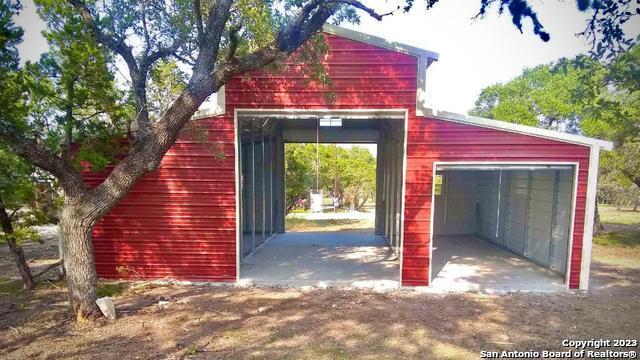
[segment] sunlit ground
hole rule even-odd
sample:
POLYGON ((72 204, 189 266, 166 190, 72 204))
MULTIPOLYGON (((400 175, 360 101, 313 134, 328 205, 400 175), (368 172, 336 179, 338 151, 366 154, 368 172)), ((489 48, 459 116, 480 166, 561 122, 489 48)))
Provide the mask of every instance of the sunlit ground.
POLYGON ((593 256, 594 260, 607 264, 633 268, 640 268, 640 211, 632 211, 632 209, 624 209, 618 210, 614 207, 601 205, 599 208, 601 219, 605 227, 603 233, 594 239, 593 256))

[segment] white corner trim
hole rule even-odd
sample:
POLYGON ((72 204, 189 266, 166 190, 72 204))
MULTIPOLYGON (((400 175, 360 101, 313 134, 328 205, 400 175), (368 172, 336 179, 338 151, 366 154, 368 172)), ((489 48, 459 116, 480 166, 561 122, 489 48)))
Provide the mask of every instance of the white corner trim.
POLYGON ((224 115, 226 111, 225 86, 223 85, 216 94, 216 104, 212 107, 197 110, 192 117, 191 120, 196 120, 215 116, 224 115))
POLYGON ((400 221, 400 227, 399 256, 400 261, 399 282, 398 281, 399 287, 402 287, 403 279, 404 250, 405 221, 406 184, 407 180, 407 153, 409 118, 409 114, 408 110, 404 110, 404 124, 403 122, 404 131, 402 165, 402 179, 401 198, 400 221))
POLYGON ((427 106, 427 92, 426 75, 427 69, 429 65, 429 59, 422 57, 418 57, 418 66, 416 98, 416 116, 429 116, 433 115, 432 111, 427 106))
POLYGON ((584 226, 580 277, 579 290, 588 290, 593 234, 595 209, 597 198, 597 186, 599 163, 599 154, 600 148, 592 145, 590 153, 587 186, 584 226))
POLYGON ((597 139, 540 128, 479 117, 465 115, 451 112, 441 111, 436 113, 432 110, 432 117, 440 120, 449 121, 489 128, 500 130, 508 131, 521 134, 528 135, 580 145, 600 148, 609 151, 613 149, 613 143, 608 141, 597 139))
POLYGON ((236 216, 235 220, 236 226, 235 246, 236 256, 236 283, 240 282, 241 276, 240 272, 241 270, 241 265, 242 257, 240 253, 241 249, 240 242, 241 241, 242 225, 241 219, 242 215, 241 204, 241 177, 240 173, 241 169, 240 148, 239 144, 240 140, 238 111, 234 110, 233 118, 234 130, 234 153, 235 159, 234 164, 235 180, 235 206, 236 216))

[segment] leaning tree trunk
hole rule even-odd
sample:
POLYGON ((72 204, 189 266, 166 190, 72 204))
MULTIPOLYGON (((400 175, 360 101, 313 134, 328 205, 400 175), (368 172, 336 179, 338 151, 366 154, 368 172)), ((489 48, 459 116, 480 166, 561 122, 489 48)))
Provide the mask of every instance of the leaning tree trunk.
POLYGON ((64 261, 64 267, 69 291, 70 305, 78 320, 91 319, 100 316, 100 311, 96 303, 96 296, 97 276, 93 254, 92 235, 93 227, 98 219, 90 217, 83 204, 70 204, 66 200, 60 219, 60 225, 63 237, 64 261))
POLYGON ((0 221, 5 238, 20 274, 23 282, 24 288, 28 289, 32 289, 35 287, 35 283, 29 267, 26 261, 22 247, 18 245, 16 241, 12 223, 10 217, 6 211, 4 204, 0 197, 0 221))

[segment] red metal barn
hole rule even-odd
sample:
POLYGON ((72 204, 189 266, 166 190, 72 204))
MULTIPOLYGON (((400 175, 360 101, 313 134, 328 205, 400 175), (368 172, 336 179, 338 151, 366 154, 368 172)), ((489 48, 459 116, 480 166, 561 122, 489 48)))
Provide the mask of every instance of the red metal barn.
MULTIPOLYGON (((423 106, 423 97, 428 88, 427 67, 439 57, 435 53, 329 25, 323 32, 329 51, 324 62, 331 79, 329 87, 309 81, 304 65, 292 58, 282 73, 257 72, 230 80, 217 96, 217 107, 197 113, 190 128, 165 156, 159 170, 140 181, 126 198, 99 223, 94 232, 94 250, 98 275, 103 278, 168 279, 191 281, 235 282, 243 278, 242 261, 275 235, 284 232, 284 144, 294 142, 377 143, 376 213, 375 230, 398 255, 396 282, 404 286, 430 286, 454 259, 472 259, 491 248, 555 274, 562 288, 587 289, 588 284, 599 151, 612 148, 610 143, 584 137, 445 112, 436 113, 423 106), (455 255, 459 244, 472 253, 455 255), (206 134, 207 142, 193 133, 206 134), (436 257, 450 251, 443 260, 436 257)), ((518 269, 497 268, 483 272, 493 285, 509 288, 516 280, 518 269)), ((97 182, 104 174, 87 174, 87 182, 97 182)), ((464 281, 482 281, 479 273, 464 281)))

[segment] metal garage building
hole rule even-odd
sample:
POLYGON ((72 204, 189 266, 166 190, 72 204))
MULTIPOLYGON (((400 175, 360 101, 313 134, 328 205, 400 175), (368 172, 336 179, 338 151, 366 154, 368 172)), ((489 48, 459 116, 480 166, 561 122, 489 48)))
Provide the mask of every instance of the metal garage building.
MULTIPOLYGON (((439 279, 458 275, 466 261, 475 261, 473 277, 490 279, 491 285, 507 289, 519 282, 528 282, 527 272, 546 270, 560 288, 587 289, 588 283, 599 152, 612 146, 609 142, 508 123, 430 110, 424 107, 424 95, 428 88, 427 67, 439 57, 436 53, 327 25, 323 32, 330 51, 324 60, 332 81, 330 89, 308 81, 302 65, 292 60, 281 74, 257 72, 230 80, 217 96, 218 107, 197 113, 192 122, 208 136, 206 144, 186 132, 165 156, 159 170, 145 177, 94 229, 94 249, 98 274, 105 278, 141 278, 236 282, 242 277, 241 261, 275 234, 284 233, 284 144, 290 142, 376 143, 378 150, 375 234, 383 237, 399 256, 398 285, 438 287, 439 279), (341 119, 341 126, 316 131, 320 120, 341 119)), ((98 181, 105 174, 87 174, 87 182, 98 181)), ((442 289, 457 285, 442 281, 442 289)), ((534 280, 546 282, 544 274, 534 280)))

